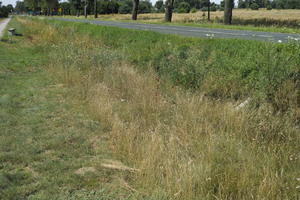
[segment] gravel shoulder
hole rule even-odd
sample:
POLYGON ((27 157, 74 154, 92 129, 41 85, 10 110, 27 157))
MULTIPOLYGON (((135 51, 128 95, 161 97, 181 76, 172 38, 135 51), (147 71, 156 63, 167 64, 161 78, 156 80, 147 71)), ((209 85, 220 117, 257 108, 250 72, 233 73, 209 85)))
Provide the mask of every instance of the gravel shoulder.
POLYGON ((8 19, 1 20, 0 23, 0 38, 4 35, 4 31, 8 23, 10 22, 11 18, 6 18, 8 19))

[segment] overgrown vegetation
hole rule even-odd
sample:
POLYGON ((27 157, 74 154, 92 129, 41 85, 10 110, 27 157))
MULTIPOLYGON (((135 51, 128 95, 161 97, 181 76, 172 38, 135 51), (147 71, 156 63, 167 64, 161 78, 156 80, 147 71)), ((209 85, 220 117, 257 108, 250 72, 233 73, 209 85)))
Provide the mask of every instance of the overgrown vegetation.
MULTIPOLYGON (((34 199, 47 199, 54 194, 61 199, 75 198, 88 199, 239 199, 297 199, 299 195, 299 125, 300 121, 299 98, 299 46, 292 44, 273 44, 250 41, 193 39, 148 32, 144 32, 76 23, 20 18, 14 26, 23 31, 25 38, 19 41, 34 52, 39 52, 39 61, 36 65, 20 60, 14 60, 16 67, 11 69, 2 64, 3 81, 9 81, 8 75, 14 77, 18 80, 31 82, 25 74, 38 78, 40 90, 35 97, 41 101, 32 101, 28 109, 53 99, 54 103, 48 105, 49 109, 56 108, 56 112, 40 109, 47 117, 50 112, 49 126, 64 129, 51 131, 40 129, 34 132, 27 128, 37 122, 19 125, 32 135, 19 134, 11 128, 13 123, 3 123, 5 132, 0 157, 3 161, 0 170, 8 182, 3 194, 11 194, 18 190, 17 196, 34 199), (68 91, 68 97, 65 92, 58 104, 54 97, 45 96, 44 89, 49 87, 49 82, 45 82, 46 72, 50 75, 52 81, 61 86, 59 92, 68 91), (82 118, 91 118, 91 125, 76 124, 77 117, 84 110, 88 113, 82 118), (238 111, 235 106, 246 99, 251 98, 251 103, 238 111), (57 120, 52 124, 51 116, 55 118, 62 108, 66 118, 57 120), (10 148, 14 139, 24 141, 19 146, 20 151, 10 148), (15 159, 21 151, 27 155, 22 161, 15 159), (16 76, 20 63, 28 73, 19 72, 16 76), (106 147, 111 153, 110 157, 102 155, 106 147), (86 169, 79 171, 81 175, 71 174, 80 167, 86 169), (51 154, 53 162, 43 167, 51 154), (104 161, 100 158, 112 158, 119 161, 104 161), (82 104, 84 109, 73 109, 82 104), (16 173, 25 171, 25 175, 20 176, 16 173), (50 178, 54 173, 59 179, 50 178), (22 181, 17 181, 17 177, 22 177, 22 181), (25 145, 25 150, 20 148, 25 145), (36 182, 39 187, 34 187, 36 182)), ((11 112, 4 110, 5 116, 10 116, 12 120, 20 111, 15 110, 11 112)), ((22 122, 27 118, 32 120, 34 110, 18 120, 22 122)), ((33 55, 22 48, 17 51, 23 56, 33 55)), ((10 85, 22 85, 19 91, 24 91, 25 85, 11 80, 10 85)), ((18 44, 7 44, 6 48, 14 49, 18 44)), ((24 108, 5 105, 4 109, 24 108)), ((1 89, 7 93, 11 87, 1 89)), ((13 53, 15 57, 22 57, 13 53)))

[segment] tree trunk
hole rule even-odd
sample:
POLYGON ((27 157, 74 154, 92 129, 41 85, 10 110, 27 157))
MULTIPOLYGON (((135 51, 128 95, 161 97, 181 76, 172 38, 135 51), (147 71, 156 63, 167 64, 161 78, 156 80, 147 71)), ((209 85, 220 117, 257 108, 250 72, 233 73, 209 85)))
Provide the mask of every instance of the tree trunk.
POLYGON ((172 21, 172 17, 173 7, 174 0, 166 0, 165 7, 165 20, 166 22, 170 22, 172 21))
POLYGON ((233 0, 225 0, 224 17, 224 24, 228 24, 227 25, 232 23, 232 15, 233 3, 234 5, 233 0))
POLYGON ((84 11, 84 15, 86 19, 87 17, 87 6, 88 8, 87 0, 85 0, 84 11))
POLYGON ((133 4, 132 15, 132 20, 137 20, 138 11, 139 5, 139 0, 133 0, 133 4))
POLYGON ((210 7, 211 3, 210 5, 210 0, 208 0, 208 21, 210 21, 210 7))
POLYGON ((98 18, 97 7, 97 0, 94 0, 94 18, 98 18))

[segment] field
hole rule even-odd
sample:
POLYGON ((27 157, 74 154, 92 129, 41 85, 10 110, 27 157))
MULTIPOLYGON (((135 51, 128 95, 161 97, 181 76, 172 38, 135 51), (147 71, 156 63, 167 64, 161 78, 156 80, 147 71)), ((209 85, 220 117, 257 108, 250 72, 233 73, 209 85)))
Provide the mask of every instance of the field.
MULTIPOLYGON (((262 9, 258 10, 234 9, 233 12, 233 17, 241 19, 265 19, 263 18, 278 20, 300 20, 300 10, 266 10, 262 9)), ((175 22, 196 22, 203 19, 203 13, 207 16, 207 12, 202 12, 203 11, 195 13, 174 13, 173 20, 175 22)), ((138 19, 144 20, 148 20, 154 22, 162 21, 164 18, 164 13, 150 13, 148 14, 140 14, 138 19)), ((122 20, 131 20, 131 14, 115 14, 113 15, 100 15, 99 18, 111 19, 122 20)), ((211 12, 211 19, 213 20, 223 18, 224 12, 222 11, 217 11, 215 12, 211 12)))
POLYGON ((300 119, 300 93, 299 80, 300 46, 295 44, 277 44, 248 41, 217 39, 208 40, 188 38, 143 31, 138 31, 76 23, 20 17, 12 19, 11 25, 24 35, 10 40, 7 36, 0 44, 0 131, 0 199, 133 199, 160 200, 175 199, 182 200, 211 199, 263 199, 278 200, 298 199, 300 183, 299 131, 300 119))

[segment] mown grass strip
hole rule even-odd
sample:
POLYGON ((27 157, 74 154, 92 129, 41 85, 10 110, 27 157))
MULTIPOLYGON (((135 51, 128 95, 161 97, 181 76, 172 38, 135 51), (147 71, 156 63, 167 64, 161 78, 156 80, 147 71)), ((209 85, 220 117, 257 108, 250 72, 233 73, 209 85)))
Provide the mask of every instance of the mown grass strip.
POLYGON ((46 41, 42 44, 33 42, 40 36, 27 34, 32 30, 14 18, 10 25, 17 28, 18 32, 25 34, 21 37, 14 37, 0 42, 0 150, 0 199, 105 199, 113 199, 112 193, 117 193, 118 189, 112 192, 109 185, 111 171, 103 170, 100 164, 102 159, 111 158, 105 149, 105 141, 99 138, 103 132, 100 124, 87 116, 84 102, 77 100, 72 100, 72 93, 62 84, 55 82, 52 75, 47 71, 47 67, 52 60, 48 58, 48 51, 52 45, 46 41), (96 151, 92 144, 99 145, 96 151))

